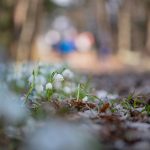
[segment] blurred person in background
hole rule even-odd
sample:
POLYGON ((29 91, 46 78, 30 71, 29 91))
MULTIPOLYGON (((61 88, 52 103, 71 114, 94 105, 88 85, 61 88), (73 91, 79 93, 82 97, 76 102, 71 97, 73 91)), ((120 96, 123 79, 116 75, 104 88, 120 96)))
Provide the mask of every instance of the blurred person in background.
POLYGON ((65 55, 63 54, 68 54, 74 52, 76 49, 75 43, 73 39, 64 37, 62 37, 62 38, 58 44, 58 52, 60 52, 60 54, 65 55))
POLYGON ((78 49, 78 51, 82 52, 86 52, 93 49, 94 39, 93 35, 91 34, 93 33, 87 32, 81 32, 83 33, 79 33, 77 36, 75 41, 77 49, 78 49))

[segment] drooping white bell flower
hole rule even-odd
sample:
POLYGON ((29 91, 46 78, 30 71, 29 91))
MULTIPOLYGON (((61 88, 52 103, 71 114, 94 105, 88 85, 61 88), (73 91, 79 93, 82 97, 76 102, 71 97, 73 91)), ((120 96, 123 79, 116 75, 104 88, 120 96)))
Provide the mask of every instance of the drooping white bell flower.
POLYGON ((38 93, 40 94, 41 93, 45 90, 44 89, 43 85, 37 85, 36 84, 35 89, 37 92, 38 93))
POLYGON ((96 94, 97 96, 97 97, 103 100, 104 99, 106 99, 108 94, 107 91, 103 90, 99 90, 99 92, 98 90, 96 94))
POLYGON ((71 88, 67 86, 66 85, 63 89, 63 91, 67 94, 71 94, 72 92, 71 88))
POLYGON ((46 78, 45 80, 44 76, 40 75, 35 78, 35 83, 38 84, 42 84, 42 85, 46 84, 46 78))
POLYGON ((46 90, 51 90, 53 88, 52 83, 50 83, 50 82, 46 84, 46 90))
POLYGON ((62 76, 63 74, 64 78, 71 79, 75 76, 74 75, 72 71, 68 69, 65 69, 62 73, 62 76))
POLYGON ((87 102, 88 100, 88 96, 85 96, 82 100, 83 102, 87 102))
POLYGON ((54 82, 54 87, 56 90, 60 90, 62 87, 62 83, 60 82, 54 82))
POLYGON ((64 80, 64 77, 60 74, 55 74, 54 77, 54 81, 56 82, 60 82, 64 80))

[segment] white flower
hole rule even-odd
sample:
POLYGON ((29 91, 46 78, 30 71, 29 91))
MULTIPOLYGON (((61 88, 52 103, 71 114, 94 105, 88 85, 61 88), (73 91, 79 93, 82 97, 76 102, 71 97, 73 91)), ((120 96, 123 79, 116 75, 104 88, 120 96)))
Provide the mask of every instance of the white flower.
POLYGON ((87 102, 88 101, 88 97, 86 95, 82 100, 83 102, 87 102))
POLYGON ((54 81, 56 82, 60 82, 64 80, 63 76, 60 74, 55 74, 54 77, 54 81))
POLYGON ((62 87, 62 83, 60 82, 54 82, 54 87, 56 90, 60 90, 62 87))
POLYGON ((103 90, 99 90, 99 92, 98 90, 96 94, 98 98, 102 99, 106 99, 108 94, 107 91, 103 90))
POLYGON ((44 85, 46 83, 46 79, 41 75, 40 75, 35 78, 35 82, 36 84, 40 84, 44 85))
POLYGON ((43 85, 36 85, 35 88, 38 94, 39 93, 40 94, 41 93, 45 90, 44 89, 43 85))
POLYGON ((34 79, 34 77, 35 76, 31 75, 28 80, 30 82, 28 83, 33 83, 34 79))
POLYGON ((63 88, 63 91, 67 94, 73 93, 72 92, 72 91, 70 87, 67 86, 63 88))
POLYGON ((7 98, 5 99, 0 99, 0 117, 3 117, 5 121, 9 123, 14 124, 18 123, 24 120, 27 116, 27 109, 23 106, 22 105, 20 102, 20 101, 12 99, 7 99, 7 98))
POLYGON ((53 88, 52 83, 50 83, 50 82, 46 84, 46 90, 51 90, 53 88))
POLYGON ((75 92, 77 87, 75 84, 76 83, 71 83, 70 86, 72 92, 75 92))
POLYGON ((73 72, 68 69, 65 69, 62 74, 65 78, 72 79, 74 75, 73 72))

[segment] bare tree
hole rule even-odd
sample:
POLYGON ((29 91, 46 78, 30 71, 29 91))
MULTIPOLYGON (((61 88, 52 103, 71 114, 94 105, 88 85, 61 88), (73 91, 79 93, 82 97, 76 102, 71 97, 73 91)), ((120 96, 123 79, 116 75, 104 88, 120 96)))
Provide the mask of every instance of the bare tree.
POLYGON ((11 44, 11 56, 13 60, 16 60, 17 56, 16 57, 17 53, 18 41, 19 41, 21 32, 22 32, 23 25, 25 22, 26 21, 29 4, 28 0, 24 1, 25 0, 15 0, 14 4, 13 17, 13 38, 11 44))
POLYGON ((98 40, 100 41, 98 41, 101 45, 104 44, 108 47, 107 48, 111 49, 113 47, 112 44, 112 35, 110 25, 108 14, 107 10, 106 9, 106 0, 95 0, 95 6, 96 16, 97 28, 97 32, 98 40))
POLYGON ((42 0, 20 0, 20 3, 24 3, 24 4, 26 7, 26 11, 24 11, 24 18, 22 29, 20 35, 19 41, 17 47, 17 58, 16 56, 17 61, 28 60, 30 60, 32 57, 32 49, 33 51, 32 47, 35 40, 36 36, 39 26, 39 22, 40 16, 42 5, 42 0))
POLYGON ((150 1, 149 0, 146 1, 147 3, 146 2, 147 6, 147 31, 146 44, 146 49, 149 54, 150 52, 150 1))
POLYGON ((122 5, 121 5, 118 21, 118 49, 120 54, 121 52, 131 50, 131 14, 130 10, 131 6, 131 1, 129 0, 124 0, 122 5))

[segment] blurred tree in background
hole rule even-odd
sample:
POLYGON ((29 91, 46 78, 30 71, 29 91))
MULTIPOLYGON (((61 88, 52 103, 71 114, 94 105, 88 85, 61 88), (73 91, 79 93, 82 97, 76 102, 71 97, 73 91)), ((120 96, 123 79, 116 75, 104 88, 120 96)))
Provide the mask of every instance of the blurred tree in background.
POLYGON ((0 3, 0 51, 2 54, 3 56, 6 52, 7 54, 5 55, 9 55, 10 53, 10 51, 6 50, 6 47, 9 47, 11 42, 13 38, 12 34, 13 30, 13 12, 14 2, 11 0, 1 0, 0 3))
POLYGON ((1 45, 6 48, 8 53, 9 59, 18 60, 27 59, 31 59, 32 51, 32 47, 40 26, 40 21, 44 12, 45 11, 53 9, 55 5, 49 1, 45 0, 1 0, 0 3, 0 47, 1 45))
POLYGON ((97 49, 99 49, 104 43, 111 49, 113 53, 121 53, 125 51, 138 51, 144 54, 150 53, 150 0, 98 0, 91 0, 73 1, 71 6, 63 6, 57 5, 54 0, 53 1, 49 0, 1 0, 0 3, 0 54, 7 53, 6 55, 12 60, 32 60, 32 55, 34 55, 34 44, 43 24, 43 22, 47 19, 53 18, 53 15, 56 15, 55 11, 60 10, 64 12, 72 19, 76 26, 79 31, 89 31, 93 33, 95 37, 96 41, 97 49))
POLYGON ((147 13, 147 30, 146 43, 146 49, 150 54, 150 0, 145 0, 145 2, 147 13))

